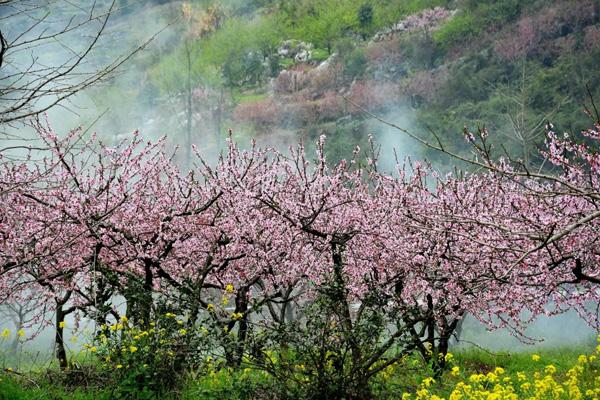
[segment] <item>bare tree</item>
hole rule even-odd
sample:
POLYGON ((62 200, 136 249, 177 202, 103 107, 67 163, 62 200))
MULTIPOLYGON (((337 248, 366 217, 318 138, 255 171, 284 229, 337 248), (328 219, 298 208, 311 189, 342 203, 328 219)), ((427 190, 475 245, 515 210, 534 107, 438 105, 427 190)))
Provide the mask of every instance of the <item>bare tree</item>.
MULTIPOLYGON (((86 2, 63 0, 0 0, 0 77, 0 127, 5 128, 39 115, 58 105, 64 106, 70 98, 85 89, 108 79, 126 62, 145 47, 158 33, 139 45, 120 54, 118 49, 107 48, 104 39, 110 37, 109 20, 118 10, 115 6, 115 0, 92 0, 86 2)), ((6 132, 0 132, 6 138, 6 132)))
POLYGON ((522 61, 520 78, 512 86, 511 84, 500 86, 488 81, 485 82, 496 90, 500 97, 505 117, 508 119, 509 127, 508 131, 500 130, 499 132, 509 140, 517 142, 521 147, 521 161, 528 169, 535 166, 531 159, 534 156, 539 153, 536 145, 545 134, 544 126, 554 117, 561 107, 572 100, 570 95, 564 96, 553 108, 544 114, 536 116, 532 109, 532 105, 534 101, 531 88, 532 78, 531 74, 526 70, 526 64, 524 59, 522 61))

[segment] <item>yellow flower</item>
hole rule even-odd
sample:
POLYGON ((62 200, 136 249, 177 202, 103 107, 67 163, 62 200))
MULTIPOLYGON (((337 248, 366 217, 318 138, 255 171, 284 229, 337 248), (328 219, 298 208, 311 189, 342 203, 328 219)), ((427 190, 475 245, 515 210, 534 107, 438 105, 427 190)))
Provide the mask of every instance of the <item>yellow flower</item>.
POLYGON ((243 316, 243 314, 239 312, 235 313, 232 314, 232 319, 234 320, 238 320, 242 318, 243 316))
POLYGON ((229 301, 229 299, 225 296, 223 296, 222 299, 222 303, 223 305, 227 305, 229 301))
POLYGON ((24 337, 25 335, 25 331, 22 329, 18 330, 17 333, 18 337, 24 337))
POLYGON ((180 335, 186 335, 187 332, 186 329, 180 329, 179 332, 180 335))
POLYGON ((451 374, 452 376, 456 376, 459 375, 460 369, 458 366, 454 366, 451 370, 451 374))
POLYGON ((428 387, 431 386, 432 383, 435 383, 435 379, 431 378, 432 377, 428 377, 424 379, 423 378, 422 384, 424 387, 428 387))
POLYGON ((207 311, 212 312, 214 311, 214 305, 211 303, 210 302, 207 306, 207 311))
POLYGON ((492 383, 497 382, 498 378, 496 374, 492 372, 490 372, 484 377, 486 377, 488 381, 492 383))
POLYGON ((123 321, 121 322, 126 323, 128 320, 127 316, 124 315, 120 317, 120 321, 123 321))
POLYGON ((130 346, 130 352, 132 353, 134 353, 139 349, 135 346, 130 346))
POLYGON ((501 367, 496 367, 494 371, 496 375, 497 374, 500 375, 504 374, 505 370, 501 367))
POLYGON ((584 364, 588 362, 587 356, 585 355, 579 355, 578 360, 579 363, 584 364))
POLYGON ((5 339, 9 337, 11 332, 9 329, 4 329, 0 335, 1 337, 5 339))
POLYGON ((444 357, 444 358, 446 362, 450 362, 454 357, 452 353, 447 353, 444 357))
POLYGON ((532 360, 537 362, 538 361, 542 358, 539 355, 535 354, 534 353, 531 357, 532 360))
POLYGON ((116 369, 121 369, 123 367, 122 364, 117 364, 116 367, 116 369))
POLYGON ((65 322, 63 321, 62 320, 59 324, 59 328, 65 328, 65 322))
POLYGON ((227 284, 225 289, 227 293, 233 293, 234 291, 234 286, 231 284, 227 284))
POLYGON ((551 375, 555 373, 557 369, 556 368, 554 365, 547 365, 544 370, 546 373, 551 375))
POLYGON ((90 347, 89 351, 93 353, 95 353, 97 351, 97 347, 95 346, 91 346, 93 347, 90 347))
POLYGON ((165 317, 170 318, 175 318, 176 316, 175 314, 168 312, 165 315, 165 317))

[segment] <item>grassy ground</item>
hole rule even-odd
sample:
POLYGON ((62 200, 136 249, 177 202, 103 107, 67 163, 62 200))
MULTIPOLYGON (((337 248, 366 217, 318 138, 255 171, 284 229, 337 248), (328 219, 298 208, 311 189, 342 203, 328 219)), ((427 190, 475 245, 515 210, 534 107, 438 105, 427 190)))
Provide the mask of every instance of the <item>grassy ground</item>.
MULTIPOLYGON (((592 347, 569 347, 512 353, 506 352, 493 353, 477 349, 460 350, 448 356, 450 367, 441 378, 433 380, 431 370, 416 357, 409 357, 379 374, 373 383, 374 397, 384 399, 530 399, 598 399, 600 395, 600 364, 597 358, 600 349, 592 347)), ((95 373, 86 370, 94 367, 88 365, 64 374, 54 370, 23 373, 6 369, 0 373, 0 400, 110 399, 114 398, 113 387, 104 381, 91 379, 95 373)), ((163 399, 248 399, 273 398, 271 390, 278 384, 262 372, 245 369, 238 372, 223 370, 206 373, 189 373, 185 382, 179 390, 157 396, 150 393, 135 394, 135 398, 144 399, 158 398, 163 399)))

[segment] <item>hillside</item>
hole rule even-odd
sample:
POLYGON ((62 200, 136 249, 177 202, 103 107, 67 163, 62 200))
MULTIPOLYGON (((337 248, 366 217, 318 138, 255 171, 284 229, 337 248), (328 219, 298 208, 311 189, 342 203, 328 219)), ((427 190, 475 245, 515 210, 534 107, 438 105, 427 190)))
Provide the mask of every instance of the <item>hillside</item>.
POLYGON ((135 67, 144 78, 126 86, 127 94, 100 92, 96 101, 114 104, 115 99, 131 98, 130 104, 113 108, 111 121, 131 120, 136 115, 149 133, 168 133, 176 143, 195 143, 210 152, 222 144, 228 127, 237 135, 256 137, 268 143, 287 144, 300 140, 311 142, 324 133, 333 145, 332 160, 347 156, 357 143, 365 145, 368 133, 373 133, 380 143, 411 148, 401 153, 422 156, 424 151, 402 141, 351 105, 348 99, 383 117, 426 135, 432 130, 456 150, 464 149, 463 126, 486 126, 513 156, 535 163, 536 146, 544 140, 544 126, 549 120, 561 131, 577 132, 589 123, 581 105, 590 101, 589 91, 596 99, 600 91, 596 61, 600 53, 600 4, 593 0, 514 1, 455 1, 425 0, 417 1, 315 0, 260 0, 239 2, 233 1, 158 2, 152 6, 131 5, 123 8, 127 18, 146 18, 159 10, 163 19, 181 18, 135 67))

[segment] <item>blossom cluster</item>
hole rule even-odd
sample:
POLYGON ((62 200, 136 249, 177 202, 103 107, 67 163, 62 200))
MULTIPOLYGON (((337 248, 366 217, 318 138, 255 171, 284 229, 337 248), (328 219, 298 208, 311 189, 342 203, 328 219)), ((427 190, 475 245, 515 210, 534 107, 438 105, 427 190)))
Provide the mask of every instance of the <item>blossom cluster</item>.
MULTIPOLYGON (((431 323, 430 337, 413 335, 411 340, 440 345, 427 350, 424 343, 414 343, 424 356, 437 360, 438 352, 444 354, 454 329, 467 312, 494 327, 505 326, 521 336, 526 323, 522 316, 558 313, 572 306, 593 322, 585 306, 599 297, 598 253, 598 158, 585 146, 549 135, 548 158, 564 172, 548 178, 514 173, 502 163, 485 173, 439 176, 428 165, 417 163, 399 167, 394 175, 379 173, 374 153, 364 166, 359 148, 351 158, 332 166, 327 163, 324 137, 316 145, 316 160, 311 162, 302 145, 285 153, 272 149, 240 149, 232 140, 218 163, 212 167, 198 156, 198 169, 184 175, 160 143, 145 143, 139 135, 112 148, 103 145, 94 138, 83 142, 77 130, 61 140, 47 125, 36 126, 50 153, 35 166, 28 162, 4 161, 0 186, 0 301, 26 299, 57 311, 56 329, 63 330, 65 314, 83 311, 115 329, 124 324, 111 300, 121 295, 127 303, 127 315, 145 327, 159 314, 162 303, 186 315, 189 328, 202 319, 227 335, 235 330, 243 343, 253 317, 270 314, 266 322, 280 327, 286 320, 281 304, 309 304, 319 293, 319 289, 333 280, 341 287, 350 327, 356 313, 352 310, 376 289, 382 301, 376 311, 395 317, 405 326, 431 323)), ((587 132, 590 140, 597 140, 597 127, 587 132)))

